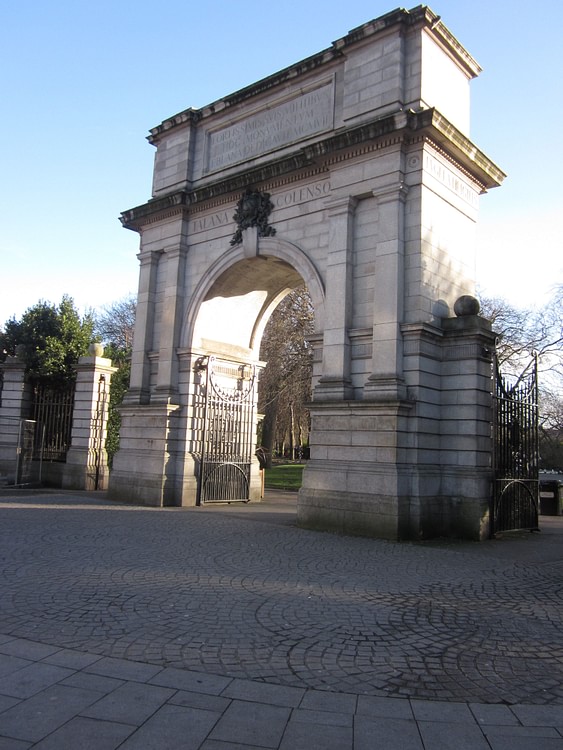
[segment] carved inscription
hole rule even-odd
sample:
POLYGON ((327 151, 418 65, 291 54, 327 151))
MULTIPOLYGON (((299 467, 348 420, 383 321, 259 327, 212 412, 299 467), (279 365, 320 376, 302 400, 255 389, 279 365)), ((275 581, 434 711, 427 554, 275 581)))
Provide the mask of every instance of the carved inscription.
MULTIPOLYGON (((307 185, 295 188, 285 192, 270 196, 272 202, 275 208, 286 208, 290 206, 321 198, 326 197, 330 194, 330 181, 327 179, 307 185)), ((235 226, 233 215, 235 208, 230 209, 194 218, 190 221, 189 230, 190 235, 210 230, 228 226, 230 228, 235 226)))
POLYGON ((333 128, 333 85, 329 84, 302 95, 292 100, 258 113, 230 126, 208 134, 207 151, 207 170, 213 171, 267 152, 296 140, 333 128))
POLYGON ((326 180, 295 189, 271 197, 276 208, 281 208, 311 200, 317 199, 326 196, 330 193, 330 180, 326 180))
POLYGON ((478 205, 478 197, 475 191, 463 180, 457 176, 435 158, 426 152, 424 155, 424 169, 453 192, 472 206, 476 208, 478 205))
POLYGON ((189 230, 190 234, 205 231, 232 224, 232 212, 223 211, 216 213, 196 218, 194 218, 190 223, 189 230))

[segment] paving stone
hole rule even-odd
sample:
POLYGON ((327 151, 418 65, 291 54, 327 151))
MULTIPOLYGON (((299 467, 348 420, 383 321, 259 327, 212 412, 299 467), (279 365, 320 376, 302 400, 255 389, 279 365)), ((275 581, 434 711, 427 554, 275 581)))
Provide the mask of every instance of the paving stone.
POLYGON ((62 727, 34 746, 34 750, 62 750, 66 748, 78 748, 82 750, 115 750, 136 729, 132 726, 113 722, 96 720, 83 717, 76 717, 62 727))
POLYGON ((504 736, 502 737, 495 737, 489 738, 489 741, 491 750, 563 750, 563 738, 555 739, 557 738, 542 737, 541 740, 537 737, 524 737, 504 736))
POLYGON ((17 704, 20 702, 20 699, 8 696, 0 695, 0 713, 17 704))
POLYGON ((97 674, 124 680, 132 680, 140 682, 147 682, 163 669, 157 666, 119 659, 109 658, 101 658, 83 670, 88 673, 97 674))
POLYGON ((150 685, 130 682, 118 687, 109 694, 83 711, 82 715, 96 719, 124 723, 139 726, 154 713, 174 694, 173 690, 150 685))
MULTIPOLYGON (((372 750, 376 748, 385 748, 385 750, 424 750, 424 746, 421 740, 417 726, 414 720, 376 718, 372 719, 364 716, 356 716, 354 724, 354 750, 372 750)), ((428 748, 438 750, 429 744, 428 748)))
POLYGON ((27 700, 22 701, 13 707, 0 714, 0 736, 7 738, 26 740, 30 742, 37 742, 41 740, 78 714, 88 706, 98 700, 101 696, 92 691, 56 685, 47 689, 27 700))
POLYGON ((291 715, 291 722, 301 722, 317 724, 329 726, 337 726, 348 727, 353 725, 353 713, 344 713, 333 711, 332 712, 306 709, 294 709, 291 715))
POLYGON ((32 747, 31 743, 23 741, 8 739, 0 737, 0 750, 27 750, 32 747))
POLYGON ((417 721, 447 722, 452 723, 466 723, 471 724, 475 723, 475 718, 469 709, 467 705, 459 703, 448 703, 433 701, 417 701, 411 701, 411 706, 414 716, 417 721))
POLYGON ((219 720, 210 735, 210 739, 246 744, 256 745, 267 748, 278 748, 291 712, 289 708, 264 704, 259 704, 242 701, 233 701, 219 720))
POLYGON ((299 708, 323 711, 333 711, 355 713, 358 698, 356 695, 344 693, 334 693, 323 691, 309 690, 304 695, 299 706, 299 708))
POLYGON ((466 722, 460 723, 453 723, 437 721, 430 722, 426 721, 418 721, 418 728, 425 747, 434 750, 490 750, 489 745, 478 725, 472 725, 466 722))
POLYGON ((353 744, 353 733, 352 722, 347 726, 340 724, 330 724, 315 722, 302 721, 300 717, 295 719, 293 714, 286 728, 279 749, 284 750, 341 750, 345 748, 351 748, 353 744))
POLYGON ((553 706, 512 705, 511 709, 523 725, 532 726, 563 726, 563 705, 553 706))
POLYGON ((52 664, 72 669, 80 670, 100 660, 100 656, 72 650, 68 649, 59 649, 58 651, 43 659, 44 663, 52 664))
POLYGON ((216 713, 208 711, 170 705, 165 705, 135 732, 120 746, 119 750, 198 750, 219 717, 216 713))
POLYGON ((229 742, 228 743, 210 739, 204 741, 199 750, 264 750, 264 746, 251 745, 244 743, 244 744, 229 742))
POLYGON ((235 679, 223 690, 222 695, 234 699, 244 700, 281 706, 294 707, 298 706, 301 702, 304 696, 304 690, 290 687, 258 683, 256 682, 235 679))
MULTIPOLYGON (((29 660, 13 656, 0 654, 0 679, 23 668, 34 663, 29 660)), ((2 684, 0 681, 0 692, 2 692, 2 684)))
POLYGON ((413 719, 414 717, 410 702, 405 699, 376 697, 374 696, 363 696, 358 696, 357 711, 358 715, 363 715, 374 718, 399 718, 409 720, 413 719))
POLYGON ((168 703, 176 705, 208 710, 222 713, 229 705, 231 701, 230 699, 213 695, 184 691, 178 691, 169 699, 168 703))
POLYGON ((39 662, 24 667, 3 677, 1 688, 3 694, 23 699, 28 698, 49 686, 61 681, 72 674, 72 671, 64 668, 39 662))
POLYGON ((0 645, 0 653, 14 656, 33 661, 39 660, 51 656, 61 650, 60 647, 49 646, 38 642, 16 638, 0 645))
POLYGON ((220 695, 227 687, 231 683, 231 679, 201 672, 195 672, 187 670, 181 670, 174 668, 170 668, 157 671, 157 675, 150 679, 150 684, 190 691, 194 692, 196 691, 213 695, 220 695))
POLYGON ((473 714, 478 724, 483 726, 492 725, 519 725, 518 719, 508 706, 500 705, 474 704, 470 704, 469 707, 473 714))
POLYGON ((84 689, 93 690, 102 694, 106 694, 111 692, 125 683, 124 681, 109 677, 83 672, 76 672, 64 680, 59 684, 72 687, 79 687, 84 689))
MULTIPOLYGON (((129 682, 169 690, 169 697, 125 742, 136 742, 150 723, 146 741, 152 742, 167 711, 182 725, 182 711, 200 713, 215 721, 200 743, 212 746, 260 745, 231 714, 233 707, 293 709, 287 724, 315 726, 323 714, 343 724, 355 712, 358 744, 381 718, 392 742, 396 720, 412 727, 414 717, 438 748, 449 738, 456 750, 463 750, 463 726, 480 746, 485 731, 489 741, 561 740, 563 693, 562 613, 560 594, 563 519, 552 519, 554 531, 530 538, 479 544, 448 542, 402 544, 318 534, 296 528, 264 506, 237 508, 155 510, 89 506, 87 515, 77 499, 63 510, 39 506, 34 514, 12 510, 5 536, 7 547, 0 571, 7 594, 0 603, 0 690, 0 720, 15 726, 42 726, 35 710, 54 709, 54 725, 48 724, 44 738, 63 726, 56 723, 63 712, 69 725, 92 704, 129 682), (57 705, 61 689, 67 697, 84 694, 85 705, 69 715, 57 705), (241 735, 229 735, 229 721, 241 735), (4 694, 6 683, 18 695, 4 694), (44 695, 56 697, 51 707, 44 695)), ((264 722, 267 742, 283 741, 275 722, 264 722)), ((37 742, 44 737, 32 738, 3 733, 6 742, 37 742)), ((53 505, 55 493, 42 500, 53 505)), ((252 726, 261 728, 259 714, 252 726)))

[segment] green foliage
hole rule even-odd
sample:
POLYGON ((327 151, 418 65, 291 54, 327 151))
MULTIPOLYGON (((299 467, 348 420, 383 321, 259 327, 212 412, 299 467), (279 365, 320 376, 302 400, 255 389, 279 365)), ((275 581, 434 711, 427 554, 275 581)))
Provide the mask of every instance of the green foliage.
POLYGON ((111 380, 106 444, 105 444, 110 470, 113 464, 113 459, 119 448, 120 440, 121 417, 119 412, 119 408, 128 389, 130 380, 131 364, 130 360, 134 327, 136 307, 136 301, 134 297, 128 297, 114 303, 103 310, 96 318, 95 330, 105 343, 104 355, 112 361, 113 366, 118 368, 111 380))
POLYGON ((27 310, 18 322, 14 317, 6 323, 4 332, 0 334, 0 349, 8 355, 16 355, 16 350, 25 363, 28 376, 32 382, 41 382, 44 386, 55 389, 63 387, 76 378, 74 368, 80 356, 88 354, 88 348, 93 339, 94 322, 92 316, 88 314, 81 318, 74 305, 73 299, 65 295, 58 306, 42 301, 27 310))

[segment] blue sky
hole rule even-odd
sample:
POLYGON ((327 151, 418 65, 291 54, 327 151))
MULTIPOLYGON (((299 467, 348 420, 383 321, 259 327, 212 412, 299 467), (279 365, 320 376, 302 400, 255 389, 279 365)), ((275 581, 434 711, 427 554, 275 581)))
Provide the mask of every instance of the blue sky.
MULTIPOLYGON (((138 0, 23 0, 3 7, 0 35, 2 141, 0 195, 0 325, 42 299, 57 303, 65 292, 72 296, 81 310, 100 307, 136 291, 138 236, 120 227, 119 213, 150 198, 153 149, 145 139, 148 129, 189 106, 200 107, 325 48, 353 28, 396 7, 394 3, 377 0, 286 0, 282 3, 172 0, 159 4, 138 0)), ((519 306, 541 305, 553 284, 563 282, 561 215, 563 162, 560 135, 563 118, 563 59, 559 3, 553 0, 525 3, 518 0, 435 0, 430 6, 485 70, 472 84, 472 140, 508 174, 504 185, 481 198, 477 279, 486 294, 503 296, 519 306)))

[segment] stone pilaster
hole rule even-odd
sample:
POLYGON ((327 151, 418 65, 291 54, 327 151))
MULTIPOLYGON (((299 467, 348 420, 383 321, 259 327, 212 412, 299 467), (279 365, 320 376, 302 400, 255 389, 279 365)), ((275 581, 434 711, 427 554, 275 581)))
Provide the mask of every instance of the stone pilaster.
POLYGON ((150 364, 148 355, 151 345, 154 323, 154 315, 157 273, 160 252, 140 252, 138 256, 140 264, 140 271, 136 312, 135 329, 131 361, 131 377, 129 389, 124 399, 125 404, 145 403, 149 402, 150 364))
POLYGON ((0 474, 7 476, 10 481, 15 480, 17 460, 18 440, 21 420, 29 417, 29 411, 31 404, 31 391, 25 379, 25 364, 16 356, 7 358, 0 366, 3 373, 3 386, 0 396, 0 474))
POLYGON ((160 263, 165 263, 165 289, 163 299, 157 382, 155 393, 150 400, 156 403, 171 403, 177 398, 178 364, 177 350, 183 296, 182 291, 182 283, 185 260, 187 249, 181 246, 176 246, 165 250, 160 263))
POLYGON ((400 182, 373 192, 378 202, 378 229, 375 252, 372 372, 364 386, 364 400, 399 400, 406 397, 406 390, 403 372, 403 361, 402 340, 400 325, 403 320, 404 306, 404 206, 406 199, 407 187, 400 182))
POLYGON ((353 390, 350 374, 350 349, 349 330, 351 322, 352 296, 352 264, 354 211, 358 201, 352 197, 332 199, 327 205, 330 226, 326 276, 326 320, 324 332, 322 374, 315 389, 314 399, 318 401, 349 399, 353 398, 353 390))

